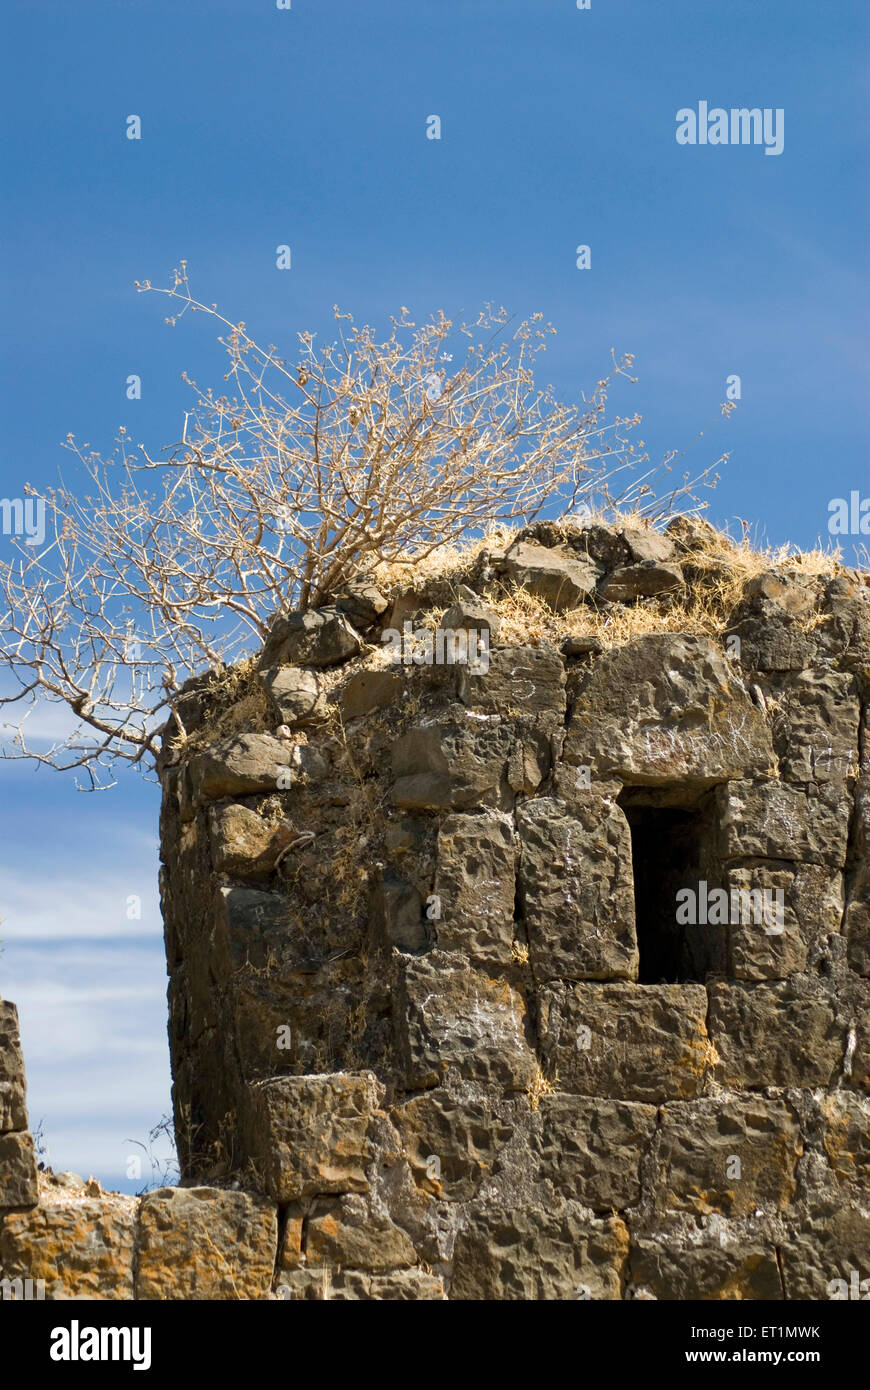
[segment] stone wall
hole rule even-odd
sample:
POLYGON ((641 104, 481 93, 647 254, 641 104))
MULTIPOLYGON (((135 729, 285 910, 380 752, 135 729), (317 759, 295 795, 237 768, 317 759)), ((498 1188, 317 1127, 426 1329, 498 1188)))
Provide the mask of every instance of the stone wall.
POLYGON ((40 1206, 8 1213, 0 1229, 3 1269, 36 1269, 21 1249, 77 1248, 86 1222, 116 1251, 99 1296, 438 1299, 824 1299, 870 1275, 870 743, 870 604, 864 575, 789 563, 734 584, 704 525, 681 518, 667 533, 538 524, 503 551, 480 552, 452 572, 389 595, 359 583, 318 613, 280 617, 257 661, 188 683, 163 744, 162 862, 175 1116, 183 1185, 135 1200, 44 1191, 40 1206), (427 630, 486 633, 476 664, 427 664, 427 630), (504 614, 517 591, 546 604, 553 622, 519 641, 504 614), (384 660, 383 634, 409 623, 420 661, 384 660), (731 593, 720 622, 703 623, 686 600, 731 593))

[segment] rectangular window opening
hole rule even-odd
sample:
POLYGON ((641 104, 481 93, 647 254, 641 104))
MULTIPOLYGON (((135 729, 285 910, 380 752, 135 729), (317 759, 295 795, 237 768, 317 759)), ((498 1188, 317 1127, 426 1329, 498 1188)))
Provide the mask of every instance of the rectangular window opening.
POLYGON ((727 925, 710 925, 704 921, 706 896, 716 885, 721 873, 715 858, 715 822, 710 794, 691 806, 674 805, 675 790, 628 788, 619 798, 631 831, 639 967, 638 982, 646 984, 704 982, 710 974, 724 973, 727 956, 727 925))

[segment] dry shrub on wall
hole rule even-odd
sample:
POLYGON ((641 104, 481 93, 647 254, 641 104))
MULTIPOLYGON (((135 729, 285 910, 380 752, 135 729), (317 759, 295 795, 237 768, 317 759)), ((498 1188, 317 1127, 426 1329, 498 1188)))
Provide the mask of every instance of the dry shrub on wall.
POLYGON ((159 728, 170 712, 180 718, 175 696, 186 677, 205 668, 220 672, 261 644, 276 611, 319 605, 352 578, 380 567, 424 566, 443 549, 494 527, 531 521, 545 509, 569 513, 582 505, 629 505, 654 518, 678 502, 696 504, 695 486, 713 482, 712 467, 656 500, 646 459, 626 437, 640 417, 606 419, 608 389, 615 376, 627 375, 631 358, 618 359, 587 400, 565 405, 534 378, 537 359, 553 329, 537 315, 516 325, 503 309, 488 307, 471 323, 454 323, 441 312, 420 325, 403 308, 383 339, 335 309, 336 340, 319 345, 311 332, 298 334, 298 359, 291 365, 271 346, 262 349, 239 324, 193 297, 183 262, 168 287, 137 286, 170 299, 170 324, 191 312, 216 321, 228 360, 226 395, 188 381, 194 396, 178 441, 156 456, 121 433, 108 459, 70 437, 67 442, 85 477, 84 492, 61 487, 30 495, 45 511, 47 538, 38 549, 20 547, 0 567, 0 641, 6 668, 0 703, 50 701, 65 717, 49 721, 59 735, 43 749, 19 723, 11 755, 83 772, 98 786, 119 760, 147 768, 159 747, 159 728))

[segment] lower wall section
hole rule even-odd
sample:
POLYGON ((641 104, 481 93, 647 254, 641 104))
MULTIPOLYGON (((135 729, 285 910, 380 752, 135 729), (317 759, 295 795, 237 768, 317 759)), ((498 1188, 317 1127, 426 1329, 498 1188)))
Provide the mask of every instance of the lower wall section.
POLYGON ((161 1188, 138 1197, 112 1194, 71 1174, 38 1173, 32 1203, 0 1207, 0 1299, 201 1300, 830 1300, 870 1298, 870 1172, 867 1165, 870 1101, 853 1093, 782 1089, 651 1104, 546 1091, 536 1097, 513 1093, 495 1102, 478 1084, 444 1085, 391 1104, 372 1072, 275 1079, 253 1087, 248 1125, 249 1167, 231 1186, 161 1188))

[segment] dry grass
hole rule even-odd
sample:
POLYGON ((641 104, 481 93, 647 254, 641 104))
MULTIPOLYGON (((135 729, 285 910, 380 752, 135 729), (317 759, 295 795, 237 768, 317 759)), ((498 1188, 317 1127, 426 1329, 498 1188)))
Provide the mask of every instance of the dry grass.
MULTIPOLYGON (((752 541, 746 529, 740 540, 712 527, 705 548, 678 557, 693 567, 692 580, 684 594, 601 610, 588 603, 561 615, 523 590, 501 584, 485 600, 501 617, 499 643, 514 644, 561 641, 564 636, 597 637, 607 649, 653 631, 718 636, 726 630, 729 618, 751 579, 771 570, 786 576, 831 577, 844 571, 840 547, 800 552, 789 546, 772 547, 752 541)), ((416 565, 384 566, 375 575, 377 583, 391 598, 412 587, 421 594, 436 581, 460 580, 484 550, 496 557, 504 554, 518 530, 500 526, 462 548, 444 549, 416 565)), ((583 523, 567 520, 560 523, 567 537, 583 534, 584 525, 600 524, 616 530, 650 530, 649 523, 638 513, 624 513, 594 516, 583 523)), ((366 663, 376 667, 388 663, 387 652, 370 654, 366 663)), ((810 613, 804 621, 808 629, 824 620, 820 613, 810 613)), ((433 609, 423 621, 425 626, 438 626, 439 612, 433 609)))
MULTIPOLYGON (((707 525, 703 547, 677 556, 688 569, 687 589, 675 594, 598 608, 592 601, 560 614, 526 591, 494 579, 486 587, 482 601, 500 616, 499 645, 558 644, 567 636, 596 638, 606 650, 652 632, 722 637, 751 579, 772 570, 786 578, 828 578, 847 572, 839 546, 800 552, 789 546, 771 547, 752 539, 746 526, 739 539, 707 525)), ((420 627, 437 628, 452 590, 470 573, 484 551, 494 560, 504 555, 520 531, 502 524, 462 546, 443 547, 426 556, 381 565, 370 575, 384 594, 393 599, 412 592, 420 596, 420 627)), ((227 670, 208 692, 206 721, 189 737, 191 751, 237 731, 263 732, 275 723, 268 698, 257 676, 256 659, 252 657, 227 670)), ((323 728, 339 738, 359 802, 354 815, 354 837, 343 858, 352 859, 364 824, 371 831, 376 808, 372 803, 372 789, 354 765, 336 699, 352 673, 389 667, 393 660, 390 648, 374 643, 365 646, 358 660, 317 673, 330 709, 323 728)), ((583 534, 584 527, 597 523, 613 530, 655 530, 639 512, 623 512, 558 522, 567 539, 583 534)), ((801 617, 802 628, 809 632, 827 619, 817 606, 801 617)), ((412 714, 418 697, 410 689, 401 711, 403 718, 412 714)), ((294 742, 304 741, 304 736, 294 732, 294 742)))
POLYGON ((558 1084, 559 1079, 558 1074, 551 1079, 546 1078, 539 1064, 537 1066, 536 1073, 526 1090, 531 1110, 536 1111, 539 1107, 541 1098, 554 1092, 558 1084))

